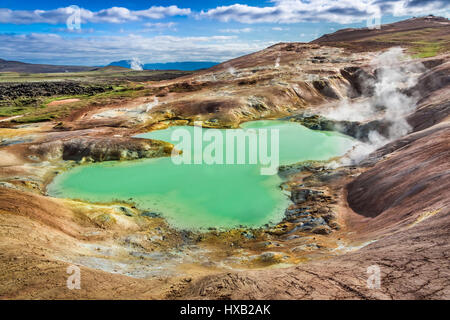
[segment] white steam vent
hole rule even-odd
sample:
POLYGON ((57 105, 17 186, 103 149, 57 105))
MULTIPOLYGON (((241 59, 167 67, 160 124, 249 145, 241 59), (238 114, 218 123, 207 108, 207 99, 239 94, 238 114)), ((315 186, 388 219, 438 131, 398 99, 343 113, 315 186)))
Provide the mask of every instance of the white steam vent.
POLYGON ((357 163, 365 159, 368 154, 388 143, 410 133, 412 129, 405 118, 416 109, 417 97, 405 95, 404 90, 411 88, 416 85, 420 74, 425 71, 425 67, 420 63, 403 64, 408 58, 403 52, 403 48, 393 48, 376 57, 371 63, 373 68, 377 70, 377 78, 376 82, 372 84, 374 88, 374 95, 366 101, 353 103, 347 100, 343 100, 338 107, 325 114, 327 118, 340 121, 358 121, 362 122, 377 119, 389 123, 388 133, 388 137, 384 137, 376 131, 369 132, 368 143, 362 143, 355 147, 347 159, 344 159, 344 165, 357 163))
POLYGON ((155 97, 153 102, 150 103, 146 105, 146 113, 148 113, 148 112, 159 104, 159 101, 157 97, 155 97))
POLYGON ((230 75, 234 77, 235 75, 236 77, 236 69, 233 67, 229 67, 227 70, 230 75))
POLYGON ((277 70, 280 66, 280 56, 278 56, 275 62, 275 67, 277 70))
POLYGON ((135 57, 130 60, 130 67, 132 70, 141 71, 143 70, 143 65, 141 61, 137 58, 135 57))

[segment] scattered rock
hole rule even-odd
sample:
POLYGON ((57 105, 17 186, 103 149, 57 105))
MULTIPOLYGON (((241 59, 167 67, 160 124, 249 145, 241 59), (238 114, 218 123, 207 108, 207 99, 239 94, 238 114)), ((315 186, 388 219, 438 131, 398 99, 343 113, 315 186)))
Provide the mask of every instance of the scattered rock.
POLYGON ((258 260, 263 263, 268 264, 275 264, 280 263, 284 260, 285 256, 283 254, 276 252, 266 252, 262 254, 258 256, 257 256, 256 260, 258 260))
POLYGON ((328 235, 332 233, 332 231, 330 227, 326 225, 322 226, 320 226, 313 229, 312 232, 312 233, 322 235, 328 235))
POLYGON ((298 246, 291 249, 291 252, 299 252, 308 251, 319 250, 320 248, 321 247, 316 244, 307 244, 299 246, 298 246))
POLYGON ((102 228, 109 228, 113 226, 116 222, 116 219, 110 215, 108 214, 103 214, 96 216, 93 220, 93 222, 98 226, 102 228))
POLYGON ((342 76, 351 84, 352 92, 349 93, 350 97, 354 98, 358 97, 362 95, 372 95, 374 88, 373 84, 375 83, 375 76, 370 74, 364 70, 359 67, 346 67, 340 71, 342 76))
POLYGON ((130 209, 126 207, 121 207, 123 206, 119 207, 120 211, 124 214, 129 217, 134 217, 135 215, 135 213, 130 209))
POLYGON ((96 162, 107 161, 130 160, 167 156, 171 154, 173 148, 172 144, 166 142, 154 140, 133 138, 89 137, 80 137, 72 139, 52 141, 30 146, 29 149, 34 155, 44 159, 58 159, 80 161, 96 162))
POLYGON ((317 201, 324 193, 321 191, 319 191, 311 189, 296 189, 298 190, 293 190, 291 193, 291 199, 294 203, 299 204, 300 204, 307 201, 317 201))
POLYGON ((0 100, 11 100, 23 97, 39 97, 62 96, 85 95, 92 95, 109 91, 113 89, 111 86, 91 85, 85 85, 72 81, 50 81, 46 82, 34 82, 12 83, 0 83, 0 100))
POLYGON ((159 213, 151 212, 146 212, 148 211, 144 212, 141 215, 145 217, 152 218, 157 218, 161 216, 159 213))
POLYGON ((256 238, 254 234, 252 232, 248 231, 245 231, 241 233, 241 235, 248 239, 254 239, 256 238))
POLYGON ((333 88, 328 80, 317 80, 312 83, 315 89, 317 90, 323 95, 330 98, 335 99, 339 99, 339 97, 335 90, 333 88))

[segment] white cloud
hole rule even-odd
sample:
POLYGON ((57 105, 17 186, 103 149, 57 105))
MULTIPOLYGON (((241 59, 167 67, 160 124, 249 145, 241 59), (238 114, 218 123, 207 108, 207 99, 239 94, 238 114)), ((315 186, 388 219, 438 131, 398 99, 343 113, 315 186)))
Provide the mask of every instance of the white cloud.
POLYGON ((166 23, 145 23, 144 25, 145 29, 141 30, 145 32, 154 31, 159 31, 168 30, 177 31, 176 27, 177 25, 177 23, 173 22, 170 22, 166 23))
POLYGON ((272 30, 275 31, 288 31, 291 29, 289 28, 275 27, 273 27, 272 30))
POLYGON ((251 28, 244 28, 240 29, 223 29, 219 30, 220 32, 225 33, 233 33, 237 34, 242 33, 248 33, 253 31, 253 29, 251 28))
MULTIPOLYGON (((191 14, 191 8, 183 9, 176 6, 163 7, 161 6, 154 6, 148 9, 135 11, 122 7, 113 7, 95 12, 81 8, 80 10, 81 22, 86 23, 90 22, 95 23, 121 23, 146 19, 160 19, 173 16, 187 16, 191 14)), ((43 23, 52 24, 64 24, 69 16, 75 13, 76 9, 72 7, 65 7, 52 10, 34 10, 32 11, 22 10, 0 9, 0 23, 25 24, 43 23)))
MULTIPOLYGON (((437 14, 448 15, 448 0, 318 0, 271 0, 272 5, 263 7, 251 6, 244 4, 236 4, 218 7, 197 13, 195 17, 216 19, 224 22, 233 21, 244 23, 283 23, 287 24, 308 21, 330 21, 344 24, 364 20, 376 13, 380 12, 385 15, 403 16, 408 15, 421 15, 433 13, 437 14)), ((97 11, 92 11, 81 8, 81 14, 82 23, 121 23, 149 19, 160 19, 173 16, 191 16, 193 11, 189 8, 183 8, 173 5, 171 6, 153 6, 145 10, 130 10, 124 7, 114 7, 97 11)), ((20 10, 0 9, 0 23, 27 24, 39 23, 58 24, 63 24, 74 11, 73 7, 66 7, 52 10, 20 10)))
POLYGON ((273 44, 272 42, 254 41, 241 41, 235 36, 218 35, 207 37, 191 37, 157 36, 149 37, 134 34, 110 36, 66 37, 62 35, 33 33, 25 35, 0 34, 0 57, 7 60, 35 61, 38 55, 40 63, 91 65, 104 65, 117 60, 127 59, 130 55, 137 57, 142 61, 151 62, 185 61, 187 56, 193 61, 223 61, 257 51, 273 44))
POLYGON ((258 7, 241 4, 235 4, 227 6, 221 6, 216 8, 201 12, 200 17, 216 19, 223 22, 236 21, 242 23, 285 23, 285 24, 309 21, 324 21, 335 22, 343 24, 364 20, 376 13, 380 12, 387 15, 401 16, 418 14, 419 15, 428 14, 434 12, 443 12, 446 7, 446 0, 361 0, 357 1, 353 0, 272 0, 274 6, 258 7))
POLYGON ((171 28, 177 25, 173 22, 169 22, 167 23, 145 23, 144 26, 152 28, 154 27, 157 28, 171 28))

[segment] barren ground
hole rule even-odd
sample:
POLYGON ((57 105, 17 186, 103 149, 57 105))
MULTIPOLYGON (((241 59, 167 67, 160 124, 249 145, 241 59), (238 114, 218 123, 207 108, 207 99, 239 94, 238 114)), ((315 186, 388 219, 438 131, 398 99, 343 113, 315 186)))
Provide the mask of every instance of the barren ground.
MULTIPOLYGON (((366 101, 370 97, 360 76, 376 78, 377 72, 370 63, 380 49, 399 45, 391 37, 414 31, 432 41, 448 33, 449 23, 435 18, 425 18, 389 26, 374 35, 363 31, 342 31, 312 43, 282 43, 251 55, 232 60, 208 70, 171 80, 140 82, 140 88, 129 95, 95 101, 87 100, 82 104, 72 96, 49 104, 45 110, 58 111, 58 117, 50 121, 20 124, 7 117, 1 118, 0 139, 0 296, 4 299, 304 299, 450 299, 450 167, 450 105, 450 64, 446 37, 433 56, 421 56, 404 64, 421 62, 426 67, 411 92, 418 95, 417 109, 407 116, 412 132, 377 149, 360 164, 333 168, 323 163, 298 164, 280 171, 286 179, 285 189, 291 192, 292 204, 287 210, 285 219, 275 227, 250 230, 213 231, 206 233, 186 232, 172 229, 162 217, 149 215, 128 203, 89 203, 73 200, 52 198, 46 195, 46 186, 56 174, 82 162, 119 160, 128 161, 138 158, 168 156, 173 146, 161 142, 131 138, 138 133, 201 120, 206 127, 231 128, 250 120, 288 118, 318 130, 333 124, 315 115, 334 107, 343 99, 366 101), (75 264, 81 268, 81 290, 68 291, 66 267, 75 264), (382 271, 381 289, 367 289, 367 267, 378 264, 382 271), (307 220, 325 222, 307 229, 297 220, 306 211, 307 220)), ((351 128, 363 128, 368 123, 353 123, 351 128)), ((414 53, 416 46, 405 47, 414 53)), ((350 131, 348 122, 344 130, 350 131)))

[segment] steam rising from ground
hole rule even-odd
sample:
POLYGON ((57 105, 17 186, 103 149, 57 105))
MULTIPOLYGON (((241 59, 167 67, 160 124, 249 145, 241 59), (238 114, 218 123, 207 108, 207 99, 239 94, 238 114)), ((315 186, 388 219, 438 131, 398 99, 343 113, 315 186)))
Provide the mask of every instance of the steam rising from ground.
POLYGON ((233 67, 229 67, 227 70, 230 75, 234 77, 235 75, 236 77, 236 69, 233 67))
POLYGON ((275 63, 275 67, 277 70, 280 66, 280 56, 278 56, 275 63))
POLYGON ((150 111, 159 104, 159 99, 156 97, 155 97, 153 102, 149 103, 145 106, 146 108, 146 113, 148 113, 150 111))
POLYGON ((370 131, 367 143, 360 143, 351 151, 347 157, 342 160, 342 165, 349 165, 358 163, 366 158, 370 153, 384 145, 409 133, 412 129, 405 118, 415 110, 418 99, 415 95, 410 96, 405 93, 405 89, 409 89, 416 85, 419 77, 425 70, 424 66, 420 63, 404 63, 409 58, 403 54, 402 48, 392 48, 374 59, 371 64, 376 71, 376 80, 366 79, 366 85, 373 87, 373 96, 364 101, 356 102, 352 102, 348 100, 343 100, 338 107, 324 115, 328 118, 340 121, 344 120, 349 121, 356 121, 363 122, 377 119, 389 124, 388 133, 386 137, 375 131, 370 131))
POLYGON ((137 58, 135 57, 130 60, 130 67, 132 70, 141 71, 143 70, 143 65, 141 61, 137 58))

